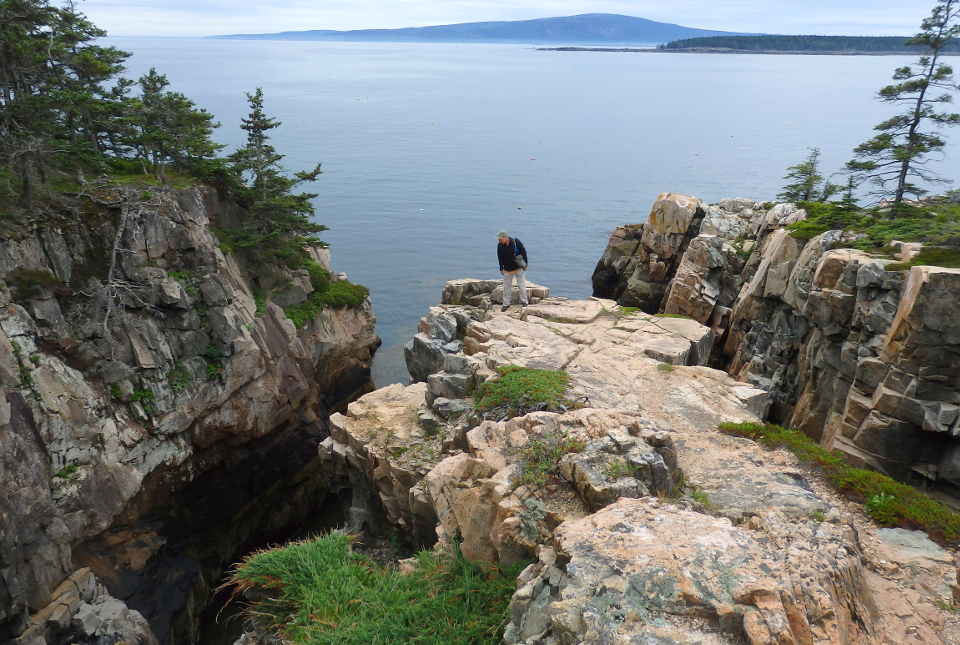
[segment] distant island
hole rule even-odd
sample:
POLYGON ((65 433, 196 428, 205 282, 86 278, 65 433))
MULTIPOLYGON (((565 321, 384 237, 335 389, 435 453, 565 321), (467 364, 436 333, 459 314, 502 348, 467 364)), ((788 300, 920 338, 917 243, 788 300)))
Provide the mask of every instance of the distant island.
POLYGON ((291 31, 275 33, 218 35, 210 38, 231 39, 333 41, 430 42, 594 43, 643 43, 652 45, 691 38, 715 36, 734 36, 738 33, 693 28, 623 15, 594 13, 569 16, 517 21, 479 22, 394 29, 371 29, 344 31, 326 30, 291 31))
MULTIPOLYGON (((913 54, 924 50, 922 46, 907 45, 909 38, 905 37, 815 36, 811 35, 726 35, 722 36, 688 38, 673 41, 659 47, 660 51, 676 52, 739 53, 767 53, 840 54, 913 54)), ((947 49, 951 54, 960 54, 960 41, 955 41, 948 44, 947 49)))

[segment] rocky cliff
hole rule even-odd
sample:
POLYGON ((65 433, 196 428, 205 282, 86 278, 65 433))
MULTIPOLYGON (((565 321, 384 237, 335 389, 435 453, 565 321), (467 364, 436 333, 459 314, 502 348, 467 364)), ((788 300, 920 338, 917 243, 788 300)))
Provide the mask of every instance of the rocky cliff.
MULTIPOLYGON (((495 281, 459 280, 446 284, 441 305, 429 310, 406 353, 415 384, 391 386, 366 395, 331 419, 333 430, 319 448, 328 470, 352 472, 359 509, 379 504, 390 522, 427 541, 433 527, 441 546, 457 541, 467 558, 505 563, 533 560, 520 576, 503 642, 512 645, 689 643, 769 645, 791 643, 960 643, 960 625, 948 609, 958 597, 956 554, 934 544, 923 533, 876 528, 856 505, 841 499, 786 452, 764 450, 755 443, 716 431, 720 421, 752 421, 765 416, 775 395, 705 365, 718 330, 689 319, 632 311, 608 299, 577 301, 549 297, 547 288, 538 287, 536 305, 504 313, 489 305, 499 299, 495 281), (485 418, 475 410, 476 389, 506 365, 565 371, 569 378, 569 409, 485 418)), ((694 246, 682 229, 657 238, 678 248, 694 246)), ((683 269, 684 255, 656 270, 665 280, 683 269)), ((645 297, 668 287, 637 288, 645 297)))
MULTIPOLYGON (((279 307, 301 303, 313 289, 306 271, 285 271, 272 276, 221 251, 214 231, 234 223, 238 209, 211 189, 155 190, 113 187, 99 190, 36 226, 7 231, 0 241, 0 542, 0 643, 194 643, 198 616, 225 566, 245 547, 319 512, 334 484, 320 476, 316 445, 327 436, 328 413, 370 388, 369 363, 378 342, 369 302, 357 309, 325 309, 298 330, 279 307)), ((327 266, 327 251, 317 248, 313 259, 327 266)))
POLYGON ((769 419, 801 430, 858 462, 902 479, 934 483, 957 498, 960 484, 960 320, 955 313, 960 296, 960 270, 921 266, 907 270, 888 270, 894 260, 850 249, 851 235, 832 230, 807 241, 793 238, 784 227, 807 217, 803 210, 789 204, 771 205, 737 198, 709 206, 692 197, 665 193, 656 200, 647 223, 616 228, 593 276, 594 294, 649 312, 684 315, 708 326, 714 332, 710 364, 771 394, 769 419))

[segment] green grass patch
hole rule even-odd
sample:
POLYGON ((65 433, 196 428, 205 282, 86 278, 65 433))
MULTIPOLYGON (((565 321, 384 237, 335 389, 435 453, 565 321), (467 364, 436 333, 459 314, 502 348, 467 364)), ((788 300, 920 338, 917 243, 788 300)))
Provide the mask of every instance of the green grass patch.
POLYGON ((693 488, 689 493, 692 500, 697 503, 705 509, 713 509, 713 504, 706 492, 698 488, 693 488))
POLYGON ((620 306, 619 310, 618 312, 620 316, 629 316, 641 312, 641 309, 638 307, 620 306))
POLYGON ((664 363, 662 362, 657 365, 657 370, 663 373, 669 373, 674 371, 675 367, 669 363, 664 363))
POLYGON ((130 397, 130 402, 135 403, 139 403, 143 411, 147 415, 152 415, 156 412, 155 395, 150 389, 138 389, 133 392, 130 397))
POLYGON ((622 478, 629 477, 634 477, 637 473, 638 469, 636 465, 629 462, 625 459, 619 458, 607 463, 604 469, 604 474, 607 479, 611 481, 615 481, 622 478))
POLYGON ((73 480, 77 476, 79 467, 75 464, 68 464, 56 472, 53 476, 54 478, 66 480, 73 480))
POLYGON ((681 314, 665 313, 659 313, 654 315, 654 317, 659 318, 664 318, 683 319, 692 320, 691 316, 681 314))
POLYGON ((512 365, 498 368, 499 377, 484 383, 480 386, 475 403, 476 409, 482 413, 502 409, 512 417, 534 410, 557 410, 569 408, 571 403, 565 399, 564 395, 569 385, 569 375, 563 371, 533 369, 512 365))
POLYGON ((531 439, 519 452, 521 468, 520 484, 539 487, 545 485, 551 476, 556 475, 560 460, 566 454, 582 452, 586 446, 585 442, 572 438, 565 437, 558 433, 550 433, 531 439))
POLYGON ((865 512, 880 524, 925 530, 933 539, 943 544, 954 545, 960 542, 960 514, 914 488, 878 472, 853 467, 847 464, 840 453, 827 450, 803 433, 776 425, 752 423, 725 423, 718 426, 721 432, 754 440, 769 448, 786 448, 795 454, 802 462, 820 469, 831 484, 846 495, 864 504, 865 512))
POLYGON ((904 271, 909 269, 914 266, 932 266, 952 268, 960 268, 960 250, 956 249, 937 247, 924 247, 913 259, 908 262, 903 262, 888 264, 885 268, 889 271, 904 271))
POLYGON ((443 555, 428 550, 417 555, 418 567, 411 573, 401 573, 391 567, 384 567, 350 550, 350 537, 337 531, 327 535, 252 554, 236 566, 227 584, 238 593, 255 589, 257 597, 270 596, 254 602, 246 612, 253 621, 295 645, 391 645, 401 643, 428 645, 494 645, 500 643, 502 629, 507 619, 507 607, 516 585, 516 578, 524 564, 507 569, 469 563, 461 554, 443 555))

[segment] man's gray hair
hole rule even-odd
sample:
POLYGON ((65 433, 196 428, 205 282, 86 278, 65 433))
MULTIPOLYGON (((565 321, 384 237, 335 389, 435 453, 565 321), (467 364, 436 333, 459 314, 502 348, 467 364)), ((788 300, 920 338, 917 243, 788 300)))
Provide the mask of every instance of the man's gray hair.
POLYGON ((502 230, 498 232, 497 237, 500 238, 508 238, 509 236, 507 232, 502 230))

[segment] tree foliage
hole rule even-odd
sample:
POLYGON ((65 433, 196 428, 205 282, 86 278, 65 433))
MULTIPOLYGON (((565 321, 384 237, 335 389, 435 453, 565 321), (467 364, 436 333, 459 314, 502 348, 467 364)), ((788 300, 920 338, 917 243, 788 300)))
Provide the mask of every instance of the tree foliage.
POLYGON ((165 167, 186 167, 213 156, 220 147, 210 139, 216 125, 212 116, 181 94, 170 90, 167 78, 153 69, 135 82, 120 76, 129 53, 97 43, 107 33, 93 24, 69 2, 60 6, 47 0, 0 0, 0 169, 12 185, 7 187, 29 206, 39 188, 58 175, 71 174, 82 183, 87 172, 103 173, 118 159, 135 159, 163 181, 165 167))
POLYGON ((310 220, 315 211, 311 201, 317 194, 294 191, 302 183, 315 181, 322 171, 319 164, 312 169, 287 175, 280 164, 284 157, 276 151, 270 142, 269 132, 282 124, 265 113, 263 102, 263 91, 259 87, 255 93, 246 95, 251 109, 241 126, 247 133, 247 142, 229 157, 230 168, 242 181, 238 195, 248 214, 241 227, 226 233, 228 244, 264 260, 292 267, 302 266, 306 258, 305 249, 308 245, 323 245, 316 235, 327 228, 310 220))
POLYGON ((875 126, 876 136, 854 148, 854 158, 846 165, 858 183, 866 181, 873 185, 872 196, 891 201, 897 210, 907 196, 919 197, 927 193, 923 185, 943 180, 927 167, 933 153, 941 152, 946 142, 939 132, 942 127, 960 124, 960 114, 941 111, 940 106, 953 102, 952 92, 958 89, 951 66, 943 62, 944 53, 960 34, 960 0, 940 0, 922 24, 921 31, 909 43, 924 47, 929 53, 921 57, 916 64, 896 68, 893 77, 895 83, 882 88, 877 96, 880 100, 902 108, 901 112, 875 126))
POLYGON ((825 179, 820 170, 820 162, 821 152, 819 148, 811 148, 806 159, 802 162, 789 168, 783 179, 789 182, 782 190, 777 199, 782 201, 795 203, 816 201, 825 202, 843 189, 825 179))
POLYGON ((62 5, 53 0, 0 0, 0 200, 19 199, 23 207, 31 206, 40 190, 67 176, 82 186, 90 174, 101 176, 116 173, 149 175, 165 185, 172 170, 213 183, 246 207, 240 222, 221 232, 227 244, 259 261, 291 267, 307 266, 307 246, 324 244, 314 236, 327 228, 313 221, 312 193, 298 192, 298 187, 319 177, 320 166, 288 176, 280 165, 283 158, 271 145, 269 133, 281 124, 264 113, 262 89, 248 96, 251 110, 240 126, 248 133, 245 145, 225 159, 216 157, 222 147, 211 138, 219 123, 185 95, 173 90, 166 76, 153 68, 135 81, 121 76, 128 53, 98 43, 107 34, 84 17, 69 0, 62 5))

